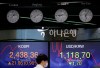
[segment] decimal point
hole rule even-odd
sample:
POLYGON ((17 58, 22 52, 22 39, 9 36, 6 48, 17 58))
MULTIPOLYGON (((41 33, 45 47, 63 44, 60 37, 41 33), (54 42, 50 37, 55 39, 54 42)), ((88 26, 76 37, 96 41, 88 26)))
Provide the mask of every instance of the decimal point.
POLYGON ((63 58, 66 59, 66 57, 63 58))

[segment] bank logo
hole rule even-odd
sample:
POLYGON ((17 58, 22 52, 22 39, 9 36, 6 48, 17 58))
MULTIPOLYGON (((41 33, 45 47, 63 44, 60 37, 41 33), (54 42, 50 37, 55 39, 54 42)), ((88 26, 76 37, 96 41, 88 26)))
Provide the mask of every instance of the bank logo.
POLYGON ((41 32, 41 34, 43 37, 44 39, 45 35, 45 31, 49 30, 48 29, 44 29, 44 27, 41 28, 43 29, 37 29, 38 32, 41 32))

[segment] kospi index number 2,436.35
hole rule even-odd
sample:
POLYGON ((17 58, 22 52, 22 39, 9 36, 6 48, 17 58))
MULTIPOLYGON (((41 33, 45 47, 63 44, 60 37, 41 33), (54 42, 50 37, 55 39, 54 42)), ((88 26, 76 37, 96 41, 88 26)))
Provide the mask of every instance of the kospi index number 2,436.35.
POLYGON ((37 58, 38 54, 38 52, 29 52, 31 53, 25 52, 14 52, 16 53, 12 52, 9 52, 9 58, 14 59, 23 58, 27 58, 25 59, 29 58, 33 59, 31 58, 37 58))

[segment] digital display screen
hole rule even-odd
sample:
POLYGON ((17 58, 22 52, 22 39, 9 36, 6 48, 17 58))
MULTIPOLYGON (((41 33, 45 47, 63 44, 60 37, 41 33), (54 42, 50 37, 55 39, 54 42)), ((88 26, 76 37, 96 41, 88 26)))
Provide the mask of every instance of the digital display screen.
POLYGON ((48 57, 48 43, 46 42, 0 42, 0 68, 34 68, 35 67, 37 63, 36 64, 36 59, 39 54, 46 54, 48 57))
POLYGON ((100 42, 51 42, 50 45, 50 68, 100 68, 100 42))

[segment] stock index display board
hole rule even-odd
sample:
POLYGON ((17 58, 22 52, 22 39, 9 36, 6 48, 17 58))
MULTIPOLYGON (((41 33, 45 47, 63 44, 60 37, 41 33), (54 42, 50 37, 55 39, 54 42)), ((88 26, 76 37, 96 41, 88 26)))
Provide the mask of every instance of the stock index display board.
POLYGON ((100 42, 51 42, 50 45, 50 58, 51 56, 50 61, 50 68, 100 68, 100 45, 99 47, 100 43, 100 42))
POLYGON ((36 59, 39 54, 44 54, 48 55, 48 43, 46 42, 0 42, 0 68, 34 68, 35 67, 37 63, 36 64, 36 59))

